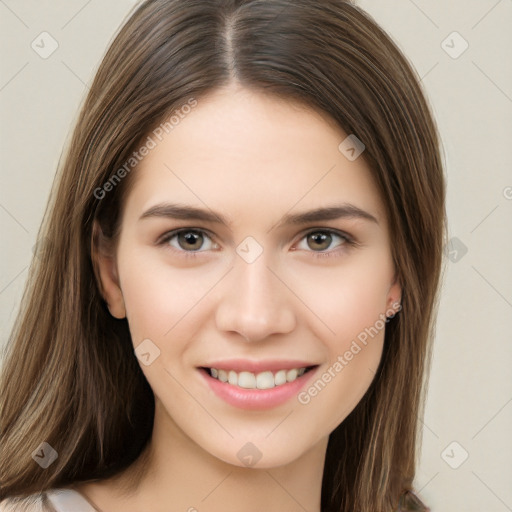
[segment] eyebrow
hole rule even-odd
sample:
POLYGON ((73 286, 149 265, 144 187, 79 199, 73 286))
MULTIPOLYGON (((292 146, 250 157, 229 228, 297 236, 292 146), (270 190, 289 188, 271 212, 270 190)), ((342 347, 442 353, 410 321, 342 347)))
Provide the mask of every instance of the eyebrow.
MULTIPOLYGON (((379 224, 377 218, 368 212, 352 204, 344 203, 344 204, 318 208, 312 210, 296 213, 286 213, 278 223, 273 227, 280 227, 284 225, 298 225, 321 221, 334 220, 343 218, 360 219, 372 222, 379 224)), ((221 214, 212 210, 199 208, 187 205, 168 203, 161 203, 151 207, 140 216, 139 220, 149 218, 160 217, 184 220, 193 220, 209 222, 231 226, 233 223, 221 214)))

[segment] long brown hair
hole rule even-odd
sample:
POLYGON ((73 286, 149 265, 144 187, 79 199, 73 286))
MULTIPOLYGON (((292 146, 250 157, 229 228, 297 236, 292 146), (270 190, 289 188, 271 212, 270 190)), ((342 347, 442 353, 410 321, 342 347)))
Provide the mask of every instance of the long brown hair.
POLYGON ((146 0, 135 8, 109 48, 97 72, 64 155, 39 235, 40 245, 32 264, 22 304, 6 351, 0 387, 0 500, 115 475, 129 467, 147 447, 153 427, 154 397, 134 355, 127 322, 112 318, 103 300, 90 255, 95 245, 93 222, 97 219, 105 236, 116 239, 124 200, 134 176, 127 171, 121 180, 111 181, 149 133, 181 107, 234 80, 248 88, 303 104, 330 115, 347 134, 354 134, 366 145, 364 156, 385 204, 391 232, 391 251, 402 290, 402 310, 386 327, 383 357, 373 383, 357 407, 330 435, 322 483, 322 511, 381 512, 396 509, 402 491, 412 489, 418 441, 418 417, 421 413, 438 299, 445 231, 445 185, 437 130, 417 76, 399 49, 366 13, 346 0, 146 0), (58 458, 45 470, 35 463, 31 454, 44 441, 57 450, 58 458), (109 179, 113 185, 105 192, 109 179))

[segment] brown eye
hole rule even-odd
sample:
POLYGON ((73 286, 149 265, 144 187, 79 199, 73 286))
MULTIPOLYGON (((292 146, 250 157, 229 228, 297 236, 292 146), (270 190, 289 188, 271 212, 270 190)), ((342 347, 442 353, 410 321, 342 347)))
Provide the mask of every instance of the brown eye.
POLYGON ((354 245, 355 243, 349 236, 339 232, 339 233, 332 230, 323 229, 321 230, 311 231, 303 236, 301 243, 297 246, 298 248, 306 251, 319 253, 324 252, 334 252, 328 249, 334 249, 341 246, 348 245, 354 245), (302 244, 305 239, 306 245, 302 244))
POLYGON ((203 235, 199 232, 193 231, 183 231, 177 235, 178 239, 178 243, 181 248, 185 250, 192 250, 194 251, 200 249, 203 243, 204 239, 203 235))
POLYGON ((315 232, 307 235, 307 239, 308 247, 314 250, 319 250, 321 251, 329 248, 329 247, 332 242, 332 237, 330 233, 320 232, 315 232))
POLYGON ((210 235, 203 230, 195 229, 182 229, 172 231, 166 234, 160 239, 159 244, 171 246, 176 251, 184 253, 203 252, 209 250, 219 248, 218 244, 213 241, 210 235))

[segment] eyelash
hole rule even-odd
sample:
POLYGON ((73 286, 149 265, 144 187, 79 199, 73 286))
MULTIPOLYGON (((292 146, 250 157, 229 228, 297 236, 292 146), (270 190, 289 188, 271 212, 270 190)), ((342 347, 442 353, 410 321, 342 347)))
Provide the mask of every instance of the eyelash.
MULTIPOLYGON (((335 257, 338 255, 339 249, 345 246, 353 247, 359 245, 354 238, 343 232, 336 230, 325 228, 314 228, 304 233, 300 239, 300 241, 314 233, 318 233, 334 235, 340 237, 344 242, 336 249, 328 251, 306 251, 312 253, 317 258, 335 257)), ((158 240, 157 245, 165 245, 173 238, 183 232, 190 232, 199 233, 207 236, 214 241, 214 237, 206 230, 197 228, 179 228, 166 233, 158 240)), ((198 258, 198 253, 205 252, 206 251, 191 251, 179 250, 172 247, 168 246, 174 251, 187 258, 198 258)))

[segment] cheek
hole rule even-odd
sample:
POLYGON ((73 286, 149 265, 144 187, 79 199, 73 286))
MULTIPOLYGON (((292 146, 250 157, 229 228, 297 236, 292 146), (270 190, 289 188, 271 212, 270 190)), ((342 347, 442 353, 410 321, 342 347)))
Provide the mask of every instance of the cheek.
POLYGON ((375 337, 368 346, 364 346, 360 343, 351 347, 348 351, 336 357, 298 397, 299 401, 308 411, 308 415, 317 418, 317 422, 322 425, 325 431, 330 433, 350 414, 361 400, 373 381, 382 353, 382 334, 375 337))
POLYGON ((374 253, 354 258, 336 266, 313 267, 307 272, 302 269, 291 274, 287 279, 294 284, 294 292, 298 295, 320 322, 312 322, 320 326, 317 335, 322 339, 327 340, 326 345, 338 351, 344 352, 352 339, 356 338, 361 333, 377 324, 382 327, 381 319, 387 308, 387 301, 392 275, 392 266, 385 252, 375 251, 374 253))
MULTIPOLYGON (((386 323, 385 316, 381 313, 382 299, 373 293, 360 291, 348 301, 341 300, 341 308, 331 324, 335 334, 325 334, 322 340, 327 350, 328 361, 321 367, 314 381, 298 395, 298 400, 308 411, 308 415, 317 418, 317 422, 323 426, 324 430, 330 433, 350 414, 360 401, 373 381, 381 360, 383 348, 386 323)), ((329 308, 333 307, 331 302, 329 308)))
POLYGON ((320 418, 329 432, 339 425, 356 406, 367 390, 375 375, 381 359, 383 347, 386 322, 385 314, 387 294, 392 276, 390 261, 381 254, 376 254, 371 258, 353 264, 329 269, 321 269, 326 275, 312 273, 307 279, 302 276, 300 292, 317 317, 322 320, 321 326, 316 333, 326 349, 328 360, 322 367, 317 377, 299 397, 299 402, 305 406, 314 417, 320 418))
POLYGON ((156 258, 148 256, 144 250, 124 251, 129 255, 119 260, 119 272, 122 277, 122 289, 126 307, 127 315, 134 345, 146 338, 163 341, 175 335, 183 326, 187 326, 190 335, 191 326, 190 320, 198 308, 194 308, 201 300, 212 285, 212 276, 206 275, 204 279, 198 279, 197 269, 193 275, 189 269, 174 268, 156 258))

